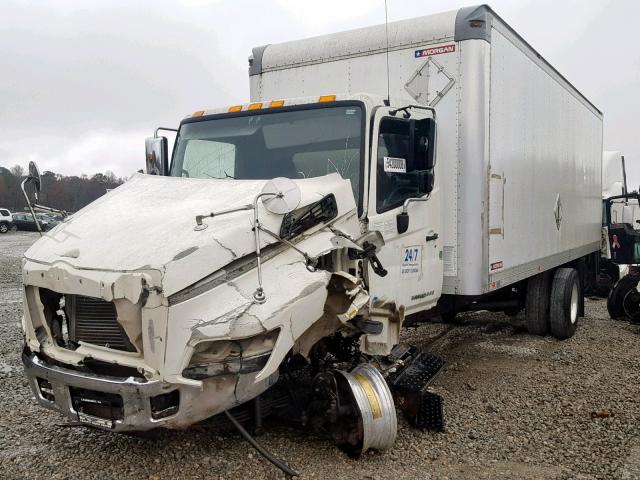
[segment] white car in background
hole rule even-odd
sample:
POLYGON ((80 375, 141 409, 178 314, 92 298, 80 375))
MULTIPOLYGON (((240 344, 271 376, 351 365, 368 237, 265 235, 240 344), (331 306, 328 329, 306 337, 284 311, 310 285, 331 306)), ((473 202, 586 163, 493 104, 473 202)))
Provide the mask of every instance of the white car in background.
POLYGON ((11 230, 13 226, 13 220, 11 212, 8 209, 0 208, 0 233, 4 234, 11 230))

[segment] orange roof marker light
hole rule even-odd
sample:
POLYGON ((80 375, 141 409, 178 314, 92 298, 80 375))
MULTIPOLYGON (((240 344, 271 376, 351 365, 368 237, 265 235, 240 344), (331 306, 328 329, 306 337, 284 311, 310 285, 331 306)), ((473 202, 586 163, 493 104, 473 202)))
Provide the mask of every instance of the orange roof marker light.
POLYGON ((255 103, 249 104, 248 109, 249 110, 257 110, 262 108, 262 103, 260 102, 255 103))
POLYGON ((319 97, 319 102, 332 102, 336 100, 336 95, 323 95, 319 97))
POLYGON ((270 108, 275 108, 284 106, 284 100, 274 100, 270 102, 269 107, 270 108))
POLYGON ((193 117, 198 117, 203 116, 205 112, 204 110, 199 110, 201 111, 197 111, 192 114, 193 117))
POLYGON ((238 112, 242 110, 242 105, 234 105, 236 106, 231 106, 228 110, 228 112, 238 112))

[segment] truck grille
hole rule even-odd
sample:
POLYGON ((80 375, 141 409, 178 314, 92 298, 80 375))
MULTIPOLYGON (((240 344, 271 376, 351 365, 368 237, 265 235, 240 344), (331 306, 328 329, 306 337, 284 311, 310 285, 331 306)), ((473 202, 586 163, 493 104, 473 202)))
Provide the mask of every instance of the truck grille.
POLYGON ((129 352, 136 352, 135 347, 131 344, 122 327, 117 321, 117 314, 114 303, 105 301, 101 299, 79 295, 72 295, 66 294, 65 299, 66 312, 69 318, 69 339, 74 342, 83 342, 129 352))

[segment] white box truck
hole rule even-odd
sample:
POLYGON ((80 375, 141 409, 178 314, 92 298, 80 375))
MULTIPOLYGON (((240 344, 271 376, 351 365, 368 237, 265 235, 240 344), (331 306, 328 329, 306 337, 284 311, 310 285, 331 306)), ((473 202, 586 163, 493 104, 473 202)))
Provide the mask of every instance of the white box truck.
POLYGON ((23 271, 25 298, 23 362, 37 401, 85 424, 114 431, 180 428, 253 400, 256 412, 269 403, 269 393, 299 368, 312 372, 302 416, 332 433, 339 445, 352 452, 389 448, 396 437, 395 399, 415 426, 441 425, 439 402, 426 388, 443 361, 425 352, 398 345, 401 326, 474 308, 525 313, 530 332, 570 338, 583 308, 583 287, 595 277, 600 249, 601 215, 602 113, 486 5, 315 38, 255 48, 249 62, 251 97, 247 104, 197 111, 181 121, 171 159, 167 155, 167 139, 157 134, 147 141, 147 171, 157 175, 137 175, 41 237, 25 254, 23 271))

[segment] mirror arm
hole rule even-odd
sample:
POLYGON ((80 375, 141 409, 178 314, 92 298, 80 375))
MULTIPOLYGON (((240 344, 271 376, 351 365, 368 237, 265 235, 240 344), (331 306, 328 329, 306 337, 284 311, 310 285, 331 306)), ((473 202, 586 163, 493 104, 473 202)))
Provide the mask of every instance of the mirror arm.
POLYGON ((178 132, 178 129, 162 127, 159 127, 155 129, 154 134, 154 138, 159 138, 159 131, 163 131, 178 132))
POLYGON ((275 239, 284 243, 305 258, 306 265, 307 269, 312 272, 315 271, 315 267, 317 263, 317 258, 309 256, 308 254, 300 249, 290 241, 286 239, 281 237, 275 233, 267 229, 261 225, 259 225, 259 229, 269 235, 275 239))
POLYGON ((62 216, 64 218, 68 217, 68 213, 66 211, 54 208, 36 204, 33 205, 35 211, 41 211, 58 214, 62 216))
POLYGON ((261 228, 258 215, 258 208, 257 203, 260 198, 264 196, 276 196, 281 198, 285 195, 281 192, 276 193, 264 192, 255 196, 253 205, 254 215, 254 229, 255 247, 257 263, 257 268, 258 286, 253 296, 255 301, 260 304, 265 302, 266 298, 262 284, 261 260, 260 241, 259 233, 261 228))
POLYGON ((22 181, 21 185, 21 189, 23 193, 25 200, 33 218, 40 236, 44 235, 43 234, 41 227, 37 218, 34 211, 33 206, 25 190, 25 184, 33 178, 31 177, 27 177, 22 181))
POLYGON ((203 215, 197 215, 194 230, 199 231, 207 228, 207 224, 203 223, 203 219, 243 210, 253 210, 253 227, 257 265, 256 265, 258 285, 253 295, 254 301, 259 304, 265 303, 266 299, 262 283, 260 236, 260 229, 286 243, 304 256, 307 263, 307 269, 315 272, 315 260, 300 250, 291 243, 262 227, 259 220, 258 201, 263 198, 263 205, 266 210, 274 214, 283 214, 291 212, 300 204, 300 189, 292 180, 279 177, 264 184, 263 191, 254 197, 253 203, 239 207, 203 215), (264 197, 270 197, 281 200, 283 205, 269 205, 264 197))
POLYGON ((422 197, 417 197, 409 198, 404 201, 401 213, 398 214, 396 218, 397 228, 398 233, 400 234, 404 233, 408 230, 409 224, 408 206, 414 202, 424 202, 429 200, 431 194, 427 194, 422 197))
POLYGON ((428 201, 430 197, 430 194, 428 194, 422 197, 416 197, 408 198, 404 201, 402 209, 402 214, 407 214, 408 207, 411 203, 416 202, 421 202, 428 201))
POLYGON ((253 209, 255 207, 251 204, 247 204, 242 206, 230 209, 213 212, 208 214, 200 215, 196 215, 196 227, 194 227, 194 230, 203 230, 209 226, 203 223, 204 218, 211 218, 240 211, 249 210, 253 209))
POLYGON ((434 122, 436 118, 436 111, 434 107, 432 107, 424 105, 419 105, 411 104, 403 107, 398 108, 394 110, 390 110, 389 113, 390 114, 394 116, 399 112, 402 111, 408 114, 408 110, 412 108, 420 109, 429 111, 433 114, 432 115, 434 122))

